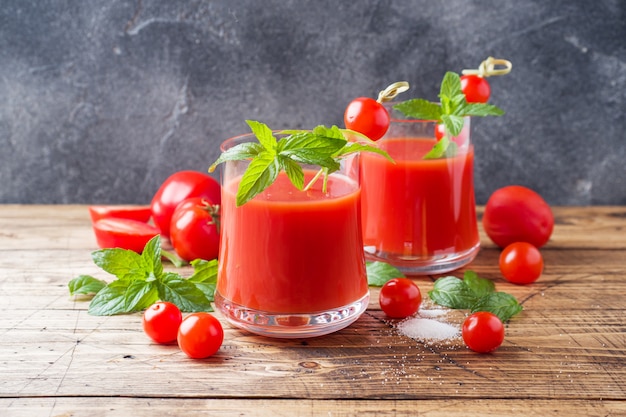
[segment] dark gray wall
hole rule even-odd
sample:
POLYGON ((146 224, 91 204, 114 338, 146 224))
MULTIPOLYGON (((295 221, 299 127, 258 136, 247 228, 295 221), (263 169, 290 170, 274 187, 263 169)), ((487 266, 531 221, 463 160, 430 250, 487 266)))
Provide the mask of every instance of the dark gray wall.
POLYGON ((0 13, 0 203, 147 203, 162 181, 174 171, 184 169, 206 170, 218 153, 218 144, 228 136, 248 132, 244 119, 261 120, 273 128, 309 128, 319 124, 343 124, 343 109, 353 97, 375 94, 392 81, 407 80, 412 84, 411 92, 402 96, 436 99, 439 82, 445 71, 475 67, 488 55, 512 60, 514 69, 508 76, 491 78, 493 102, 507 111, 505 117, 476 120, 473 135, 477 151, 476 182, 478 203, 484 203, 494 189, 514 182, 532 187, 553 204, 626 204, 625 132, 626 124, 626 0, 479 0, 351 1, 241 0, 197 1, 169 0, 103 1, 1 0, 0 13))

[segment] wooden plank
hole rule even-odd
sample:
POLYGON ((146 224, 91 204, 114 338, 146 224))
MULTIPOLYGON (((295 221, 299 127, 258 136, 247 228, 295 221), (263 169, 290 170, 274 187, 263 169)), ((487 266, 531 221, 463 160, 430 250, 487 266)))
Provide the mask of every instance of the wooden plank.
POLYGON ((322 416, 343 417, 347 416, 416 415, 426 417, 448 417, 522 415, 527 416, 550 417, 562 416, 566 409, 568 417, 609 416, 625 415, 626 411, 626 402, 606 400, 596 401, 568 401, 541 399, 531 401, 517 400, 451 400, 387 400, 383 401, 361 400, 313 400, 309 399, 287 400, 258 399, 250 400, 198 399, 122 398, 103 397, 93 398, 34 398, 0 399, 0 408, 4 409, 3 416, 10 417, 54 416, 59 417, 152 417, 156 415, 170 415, 182 413, 187 417, 204 417, 208 415, 217 415, 225 417, 313 417, 322 416))
MULTIPOLYGON (((173 412, 183 407, 196 415, 212 409, 244 415, 331 415, 375 414, 382 409, 402 414, 416 410, 424 415, 503 415, 519 410, 526 415, 554 415, 559 409, 573 415, 617 415, 623 412, 626 399, 626 326, 623 319, 626 308, 625 208, 558 208, 554 239, 542 250, 546 263, 545 273, 535 285, 517 286, 504 282, 496 266, 500 250, 487 243, 469 268, 494 281, 498 290, 512 293, 523 303, 524 311, 507 324, 507 336, 501 349, 489 355, 478 355, 466 349, 459 338, 437 343, 426 343, 403 336, 378 308, 378 289, 374 288, 368 311, 352 326, 329 336, 304 340, 278 340, 254 336, 225 325, 226 339, 217 356, 199 361, 186 358, 175 345, 163 346, 151 343, 142 332, 140 314, 96 318, 87 314, 87 303, 69 296, 66 282, 82 273, 110 280, 89 258, 94 243, 85 206, 0 206, 0 294, 4 294, 0 309, 0 404, 16 415, 36 415, 41 408, 44 415, 129 415, 152 415, 154 411, 173 412)), ((466 312, 452 311, 445 316, 446 321, 459 327, 466 312)), ((434 277, 415 278, 424 295, 432 288, 434 277)))

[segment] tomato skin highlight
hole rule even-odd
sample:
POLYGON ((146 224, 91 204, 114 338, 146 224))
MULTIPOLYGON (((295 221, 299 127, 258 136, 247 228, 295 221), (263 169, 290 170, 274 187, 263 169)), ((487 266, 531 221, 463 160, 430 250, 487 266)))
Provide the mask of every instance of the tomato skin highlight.
POLYGON ((395 278, 386 282, 381 289, 379 296, 379 301, 381 308, 389 318, 404 318, 412 315, 416 313, 420 306, 422 297, 418 286, 411 280, 407 278, 395 278))
POLYGON ((543 258, 539 250, 534 246, 527 242, 516 242, 507 246, 501 253, 499 259, 499 267, 502 274, 506 280, 514 284, 523 285, 533 283, 541 276, 544 266, 543 258))
POLYGON ((346 128, 361 133, 374 141, 380 139, 388 130, 390 123, 390 117, 388 112, 383 105, 372 98, 366 97, 359 97, 350 102, 346 108, 344 115, 344 120, 346 128))
POLYGON ((148 223, 152 215, 150 206, 144 205, 95 205, 93 206, 89 206, 88 208, 92 222, 94 222, 104 218, 122 218, 135 220, 148 223))
POLYGON ((180 171, 173 174, 165 180, 155 194, 151 202, 151 207, 152 215, 155 225, 160 229, 162 237, 169 238, 170 234, 171 217, 178 204, 187 199, 193 197, 203 197, 214 204, 220 204, 221 198, 221 188, 219 182, 207 174, 196 171, 180 171))
POLYGON ((173 247, 178 256, 182 259, 189 262, 196 259, 212 260, 218 258, 220 236, 218 227, 219 221, 219 206, 212 205, 205 199, 201 197, 196 197, 185 200, 178 205, 172 216, 170 231, 170 239, 173 247), (216 211, 215 218, 213 216, 212 211, 216 211))
POLYGON ((465 343, 471 350, 480 353, 486 353, 496 350, 502 343, 505 336, 505 330, 502 321, 495 315, 489 312, 480 311, 472 314, 465 319, 462 328, 462 336, 465 343))
POLYGON ((201 312, 190 314, 184 318, 179 328, 177 338, 178 344, 181 350, 190 358, 199 359, 205 358, 211 356, 217 352, 222 344, 224 335, 222 326, 218 319, 208 313, 201 312))
POLYGON ((517 185, 511 185, 496 190, 489 198, 484 210, 482 221, 485 232, 496 245, 503 248, 514 242, 522 241, 530 243, 539 249, 547 243, 552 233, 554 225, 554 217, 550 207, 539 194, 529 188, 517 185))
POLYGON ((138 253, 142 252, 147 242, 155 236, 159 234, 159 230, 155 227, 149 224, 135 220, 119 218, 105 218, 97 221, 92 224, 97 243, 100 248, 120 248, 134 251, 138 253))
POLYGON ((144 332, 154 341, 161 344, 168 343, 177 340, 178 330, 182 320, 182 314, 179 308, 174 304, 170 302, 163 302, 161 301, 154 304, 144 311, 142 322, 144 332))
POLYGON ((491 93, 490 85, 486 79, 477 75, 464 75, 460 77, 461 81, 461 88, 466 97, 466 101, 469 103, 487 103, 491 93))

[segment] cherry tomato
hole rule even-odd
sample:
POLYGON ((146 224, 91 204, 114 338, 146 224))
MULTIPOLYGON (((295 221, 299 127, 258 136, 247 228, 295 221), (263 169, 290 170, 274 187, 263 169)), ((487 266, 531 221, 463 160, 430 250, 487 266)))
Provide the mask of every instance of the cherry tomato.
POLYGON ((158 343, 168 343, 176 340, 179 327, 182 321, 182 315, 180 310, 175 304, 168 302, 157 302, 144 311, 142 322, 144 331, 152 340, 158 343))
MULTIPOLYGON (((467 141, 469 137, 469 125, 465 124, 459 135, 451 138, 452 141, 456 142, 457 145, 460 146, 464 145, 467 141)), ((445 125, 442 123, 438 123, 435 128, 435 137, 438 141, 442 139, 446 132, 445 125)))
POLYGON ((359 97, 352 101, 347 107, 344 114, 344 121, 347 128, 363 134, 370 139, 375 141, 379 139, 385 134, 389 127, 390 119, 388 112, 382 104, 371 98, 365 97, 359 97))
POLYGON ((179 328, 177 337, 179 348, 188 356, 195 359, 201 359, 211 356, 217 352, 222 344, 224 335, 222 326, 218 319, 208 313, 201 312, 197 313, 193 313, 184 318, 179 328))
POLYGON ((491 352, 499 347, 503 342, 505 335, 505 331, 504 326, 500 319, 494 314, 482 311, 474 313, 467 317, 464 322, 462 328, 462 336, 465 343, 470 349, 476 352, 483 353, 491 352))
POLYGON ((170 230, 170 239, 173 247, 178 256, 184 260, 189 261, 196 259, 212 260, 218 257, 220 235, 219 234, 219 206, 213 205, 203 198, 198 197, 185 200, 178 205, 172 216, 170 230))
POLYGON ((516 242, 507 246, 501 253, 499 259, 499 264, 500 270, 505 279, 510 282, 516 284, 527 284, 535 282, 539 278, 543 271, 544 263, 543 258, 539 250, 531 244, 526 242, 516 242))
POLYGON ((497 190, 490 196, 485 207, 482 221, 485 232, 495 244, 503 248, 514 242, 523 241, 528 242, 539 248, 549 241, 554 225, 554 218, 550 207, 537 192, 525 187, 516 185, 510 185, 497 190))
POLYGON ((221 198, 221 189, 218 181, 207 174, 195 171, 180 171, 173 174, 164 181, 154 196, 151 203, 151 207, 153 219, 156 225, 160 230, 163 237, 170 238, 170 233, 171 217, 178 204, 188 198, 195 197, 204 197, 213 204, 220 204, 221 198))
POLYGON ((151 215, 151 210, 150 206, 140 205, 97 205, 88 207, 92 223, 103 218, 123 218, 135 220, 143 222, 149 222, 151 215))
POLYGON ((491 90, 488 81, 483 77, 476 75, 464 75, 460 77, 461 79, 461 88, 466 97, 466 101, 469 103, 486 103, 489 99, 491 90))
POLYGON ((159 230, 153 226, 149 224, 135 220, 118 218, 105 218, 97 221, 92 224, 98 246, 101 248, 119 248, 126 249, 141 253, 147 242, 155 236, 159 234, 159 230))
POLYGON ((381 289, 379 297, 379 302, 382 309, 386 315, 392 318, 404 318, 414 314, 417 312, 421 303, 421 293, 417 285, 411 280, 407 278, 395 278, 386 282, 381 289))

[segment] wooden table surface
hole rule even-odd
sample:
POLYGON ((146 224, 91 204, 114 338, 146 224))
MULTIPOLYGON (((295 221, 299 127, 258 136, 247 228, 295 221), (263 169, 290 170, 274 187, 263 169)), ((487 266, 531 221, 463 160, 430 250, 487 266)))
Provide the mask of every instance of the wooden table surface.
MULTIPOLYGON (((0 416, 135 416, 172 415, 281 416, 418 415, 422 416, 513 415, 626 416, 626 207, 555 207, 556 226, 551 241, 542 250, 546 265, 543 277, 529 287, 509 284, 500 277, 497 265, 499 250, 482 234, 483 249, 469 268, 494 281, 498 290, 514 294, 525 308, 507 324, 504 344, 493 354, 476 354, 465 347, 460 339, 429 343, 403 336, 378 308, 378 290, 372 287, 372 301, 366 313, 354 324, 334 334, 312 339, 278 340, 254 336, 225 325, 225 340, 217 355, 205 360, 190 360, 174 345, 152 344, 143 333, 140 314, 96 318, 87 314, 88 303, 68 296, 67 281, 81 274, 90 274, 110 281, 111 277, 94 265, 89 254, 97 249, 86 206, 36 206, 0 205, 0 408, 0 416)), ((424 295, 432 287, 435 276, 415 278, 424 295)), ((452 311, 445 319, 458 327, 466 312, 452 311)))

